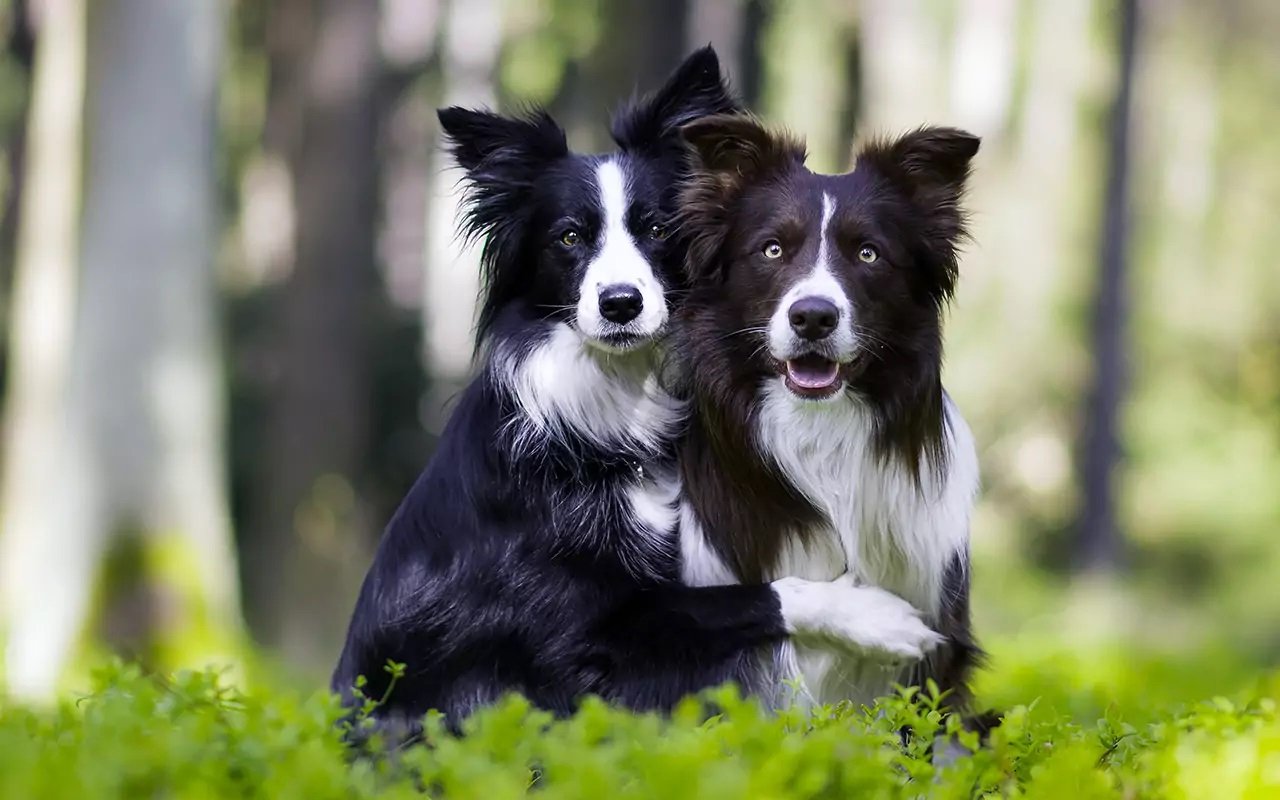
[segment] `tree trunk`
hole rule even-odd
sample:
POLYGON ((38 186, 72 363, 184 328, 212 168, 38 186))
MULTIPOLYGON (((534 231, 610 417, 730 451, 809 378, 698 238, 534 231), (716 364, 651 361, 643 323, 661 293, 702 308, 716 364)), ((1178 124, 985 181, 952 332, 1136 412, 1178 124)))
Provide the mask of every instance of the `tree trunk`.
POLYGON ((6 635, 5 662, 9 692, 24 699, 48 697, 72 647, 85 614, 94 559, 89 543, 76 541, 55 512, 68 506, 60 470, 65 444, 65 404, 70 360, 77 277, 86 17, 85 0, 66 0, 45 6, 34 70, 27 167, 17 239, 12 302, 2 497, 0 501, 0 634, 6 635))
POLYGON ((1131 221, 1129 195, 1132 100, 1138 19, 1137 0, 1121 0, 1117 43, 1120 62, 1108 133, 1107 174, 1101 230, 1100 271, 1095 292, 1091 331, 1095 370, 1085 412, 1082 462, 1082 503, 1077 535, 1076 560, 1085 569, 1113 569, 1121 557, 1122 540, 1115 509, 1115 477, 1122 456, 1119 438, 1119 414, 1128 383, 1125 333, 1129 306, 1127 278, 1131 221))
POLYGON ((997 148, 1010 120, 1016 62, 1017 36, 1017 0, 964 0, 959 6, 952 57, 949 71, 951 118, 948 122, 983 137, 983 148, 991 152, 997 148))
POLYGON ((863 4, 859 22, 862 64, 861 116, 863 133, 878 135, 896 135, 923 124, 936 123, 946 110, 944 54, 948 52, 937 6, 924 0, 869 0, 863 4))
MULTIPOLYGON (((1084 154, 1093 144, 1083 124, 1082 106, 1093 101, 1088 78, 1100 57, 1089 32, 1096 5, 1090 0, 1067 3, 1043 3, 1030 8, 1025 85, 1015 121, 1009 120, 1008 158, 1001 158, 1001 142, 984 143, 979 170, 985 177, 974 184, 969 205, 975 212, 970 223, 975 243, 959 292, 959 304, 970 311, 955 321, 969 330, 979 330, 983 319, 996 320, 1009 341, 1017 342, 1012 357, 1026 369, 1038 370, 1041 383, 1062 379, 1043 360, 1043 350, 1060 340, 1051 317, 1043 311, 1061 304, 1061 297, 1073 295, 1078 221, 1086 213, 1072 189, 1089 163, 1084 154), (1003 266, 1020 263, 1034 250, 1036 269, 1008 269, 1003 266)), ((984 365, 991 360, 976 347, 953 348, 958 361, 952 365, 953 382, 980 381, 984 396, 1020 398, 1029 378, 1020 370, 990 370, 984 365)), ((952 326, 949 340, 968 332, 952 326)))
MULTIPOLYGON (((40 545, 19 553, 8 566, 27 580, 25 603, 14 611, 9 645, 12 689, 27 696, 47 696, 55 687, 81 634, 102 633, 111 644, 161 666, 232 654, 239 630, 235 564, 224 485, 222 411, 212 268, 216 240, 214 116, 222 31, 221 7, 213 0, 100 0, 88 11, 87 60, 74 64, 87 79, 84 94, 84 190, 79 248, 81 279, 77 301, 64 286, 58 304, 76 303, 65 398, 51 398, 62 434, 50 434, 47 444, 56 461, 57 478, 46 488, 14 488, 19 508, 28 492, 52 501, 35 510, 40 545), (91 613, 99 614, 96 631, 89 631, 91 613)), ((64 241, 77 242, 74 222, 59 231, 59 272, 74 273, 75 258, 64 241)), ((78 208, 75 196, 62 190, 66 209, 78 208)), ((41 163, 33 158, 32 193, 41 163)), ((59 168, 80 162, 79 151, 59 168)))
POLYGON ((689 0, 652 0, 647 3, 614 3, 608 11, 607 29, 596 47, 596 61, 605 71, 596 85, 599 120, 596 129, 602 133, 606 132, 607 115, 620 106, 632 93, 652 91, 660 87, 688 53, 686 46, 690 18, 689 0))
POLYGON ((269 34, 271 84, 267 147, 280 150, 290 173, 295 224, 292 270, 278 290, 275 326, 267 345, 270 373, 261 471, 254 483, 248 532, 244 539, 246 596, 255 633, 298 666, 328 665, 336 653, 365 560, 361 557, 368 535, 358 478, 368 453, 371 406, 369 335, 379 299, 375 254, 377 187, 378 4, 373 2, 282 0, 273 10, 269 34))
POLYGON ((739 91, 743 90, 744 69, 747 59, 748 33, 747 28, 748 0, 689 0, 685 50, 686 55, 696 49, 710 44, 715 47, 721 63, 722 72, 730 76, 733 86, 739 91))
MULTIPOLYGON (((423 359, 428 379, 428 394, 424 406, 424 421, 430 434, 439 434, 449 413, 448 403, 464 385, 471 371, 472 340, 479 283, 479 253, 475 247, 465 248, 456 233, 460 212, 460 173, 444 152, 442 139, 433 149, 428 181, 426 240, 422 303, 423 359)), ((454 0, 445 7, 441 49, 442 106, 493 107, 496 101, 494 78, 502 40, 502 6, 498 0, 454 0)))
POLYGON ((766 114, 804 137, 810 154, 809 165, 816 170, 830 172, 847 169, 849 165, 849 142, 842 141, 843 119, 851 104, 849 79, 848 44, 854 19, 849 5, 835 0, 822 0, 821 4, 802 0, 780 0, 773 10, 765 37, 763 103, 766 114))
POLYGON ((399 308, 414 310, 420 317, 423 294, 423 258, 426 251, 427 185, 436 112, 428 91, 423 91, 423 78, 439 37, 438 0, 391 0, 382 5, 382 30, 396 32, 390 40, 383 36, 382 53, 386 68, 380 93, 379 123, 383 155, 380 179, 382 219, 378 245, 379 258, 383 265, 388 295, 399 308))

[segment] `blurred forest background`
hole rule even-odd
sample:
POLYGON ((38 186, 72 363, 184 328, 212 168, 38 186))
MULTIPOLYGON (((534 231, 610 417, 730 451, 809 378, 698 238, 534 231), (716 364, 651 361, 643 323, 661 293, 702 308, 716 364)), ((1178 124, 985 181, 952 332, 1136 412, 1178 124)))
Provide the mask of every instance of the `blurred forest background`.
POLYGON ((608 112, 635 90, 654 88, 691 48, 711 41, 751 107, 807 137, 815 168, 845 170, 855 137, 933 123, 963 126, 984 137, 971 193, 974 234, 949 322, 947 382, 979 440, 986 489, 974 524, 977 625, 996 651, 993 684, 1021 667, 1046 677, 1072 658, 1108 693, 1147 690, 1139 663, 1184 664, 1189 681, 1257 669, 1280 661, 1280 187, 1280 5, 1269 0, 774 0, 6 0, 0 4, 0 304, 4 433, 0 463, 0 682, 15 698, 49 698, 110 649, 162 668, 218 660, 279 670, 319 685, 327 676, 379 530, 430 454, 450 398, 468 375, 476 258, 453 239, 458 174, 440 157, 435 107, 549 105, 579 149, 605 149, 608 112))

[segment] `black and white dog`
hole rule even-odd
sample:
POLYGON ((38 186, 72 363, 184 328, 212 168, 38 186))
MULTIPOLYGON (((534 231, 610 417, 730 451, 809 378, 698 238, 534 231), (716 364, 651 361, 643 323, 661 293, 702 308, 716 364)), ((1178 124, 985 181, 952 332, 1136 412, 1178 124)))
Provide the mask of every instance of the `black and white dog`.
MULTIPOLYGON (((809 700, 870 702, 897 682, 915 685, 933 677, 960 708, 969 700, 966 680, 980 654, 969 625, 968 534, 979 477, 974 442, 962 417, 943 390, 941 317, 957 279, 957 247, 965 235, 961 199, 979 139, 956 129, 927 128, 861 149, 851 173, 825 176, 806 169, 803 143, 768 130, 748 115, 703 118, 683 130, 694 151, 693 175, 681 201, 692 286, 680 313, 678 351, 689 372, 694 421, 680 451, 685 494, 681 524, 685 579, 695 585, 753 584, 787 575, 825 581, 845 574, 859 585, 880 587, 911 603, 944 638, 944 644, 918 665, 886 669, 882 662, 784 643, 779 649, 781 676, 801 676, 809 700)), ((883 617, 870 605, 856 613, 873 621, 883 617)))
POLYGON ((407 674, 378 713, 410 728, 431 708, 454 720, 509 691, 518 691, 543 708, 567 713, 584 694, 595 694, 636 709, 668 708, 688 693, 732 679, 753 690, 767 677, 759 655, 791 634, 819 635, 876 657, 920 658, 936 639, 905 601, 844 581, 786 579, 767 584, 691 588, 680 582, 676 448, 685 420, 685 406, 660 389, 654 374, 656 340, 668 326, 672 295, 682 286, 680 237, 667 235, 686 158, 679 127, 703 116, 735 109, 710 48, 692 54, 659 92, 622 110, 612 128, 619 150, 601 157, 573 154, 558 124, 541 112, 517 119, 451 107, 438 115, 469 187, 465 231, 483 240, 484 294, 478 329, 483 368, 461 397, 434 457, 389 524, 360 594, 332 686, 345 693, 362 674, 375 698, 385 689, 387 659, 407 663, 407 674), (884 617, 863 617, 873 598, 882 602, 884 617))

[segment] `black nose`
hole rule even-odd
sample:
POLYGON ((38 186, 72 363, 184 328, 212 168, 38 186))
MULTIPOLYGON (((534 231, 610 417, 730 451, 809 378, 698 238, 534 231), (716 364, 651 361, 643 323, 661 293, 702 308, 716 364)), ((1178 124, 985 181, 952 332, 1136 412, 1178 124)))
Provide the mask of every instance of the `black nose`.
POLYGON ((836 327, 840 312, 833 303, 823 298, 811 296, 799 299, 790 306, 788 313, 789 322, 794 332, 804 340, 815 341, 827 337, 836 327))
POLYGON ((643 308, 643 298, 638 288, 630 284, 612 284, 599 290, 598 298, 601 315, 607 320, 616 324, 625 324, 635 319, 641 312, 643 308))

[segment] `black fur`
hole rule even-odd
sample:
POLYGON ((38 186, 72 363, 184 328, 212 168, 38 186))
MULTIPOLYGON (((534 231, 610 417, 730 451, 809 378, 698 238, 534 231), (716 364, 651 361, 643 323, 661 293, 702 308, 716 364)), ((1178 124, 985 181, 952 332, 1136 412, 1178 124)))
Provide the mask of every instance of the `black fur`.
MULTIPOLYGON (((626 493, 644 479, 675 474, 675 429, 651 439, 608 437, 599 431, 532 426, 503 373, 535 352, 561 323, 571 323, 582 271, 594 252, 601 212, 592 175, 601 158, 570 153, 560 128, 542 112, 514 120, 485 112, 446 109, 439 114, 457 160, 466 171, 469 195, 465 231, 485 239, 483 308, 478 334, 485 355, 481 372, 463 394, 433 459, 388 525, 358 600, 332 686, 345 694, 361 674, 370 681, 364 693, 377 698, 387 686, 382 667, 388 658, 408 664, 407 676, 376 714, 412 729, 428 709, 441 709, 453 722, 508 691, 520 691, 541 707, 564 714, 589 692, 637 709, 666 709, 688 693, 735 678, 750 688, 758 669, 758 650, 784 636, 778 601, 768 586, 692 588, 681 585, 675 532, 644 531, 630 512, 626 493), (563 229, 581 231, 581 246, 560 246, 563 229)), ((734 106, 710 48, 695 53, 662 91, 622 112, 613 126, 621 149, 613 157, 630 176, 633 203, 626 222, 644 255, 673 286, 683 253, 675 237, 643 235, 674 211, 676 183, 684 168, 680 150, 669 141, 679 124, 734 106)), ((634 380, 651 366, 640 353, 600 362, 620 380, 634 380)))
MULTIPOLYGON (((487 339, 500 310, 518 297, 532 295, 536 302, 539 289, 531 286, 533 276, 520 249, 542 244, 524 241, 538 220, 540 191, 562 189, 571 196, 584 195, 581 176, 566 176, 567 180, 556 180, 548 173, 571 162, 564 131, 543 111, 534 111, 521 118, 509 118, 493 113, 453 107, 439 110, 438 118, 449 139, 449 151, 466 172, 467 212, 462 222, 462 232, 468 241, 483 240, 481 284, 486 288, 477 319, 476 346, 487 339)), ((543 287, 541 295, 553 299, 562 287, 543 287)))

